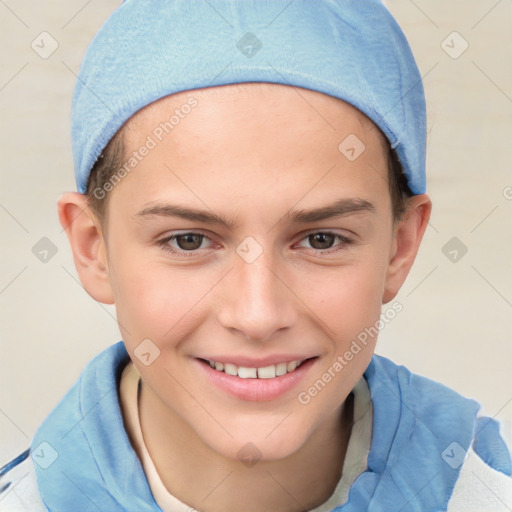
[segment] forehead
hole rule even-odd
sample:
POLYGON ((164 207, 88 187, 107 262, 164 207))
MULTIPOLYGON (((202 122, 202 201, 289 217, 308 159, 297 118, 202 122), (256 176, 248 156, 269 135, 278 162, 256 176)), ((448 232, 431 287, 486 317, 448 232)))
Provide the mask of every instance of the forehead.
MULTIPOLYGON (((180 109, 193 99, 199 104, 203 113, 213 108, 248 114, 247 117, 261 117, 264 112, 268 121, 273 117, 274 122, 285 113, 291 125, 296 117, 307 116, 311 122, 311 126, 340 132, 340 136, 350 128, 357 128, 360 134, 364 134, 370 144, 376 144, 387 151, 389 144, 381 130, 363 113, 345 101, 320 92, 293 86, 264 82, 249 82, 247 83, 238 83, 179 92, 160 99, 148 105, 137 112, 130 118, 122 129, 126 141, 130 142, 132 134, 137 136, 137 131, 143 130, 148 131, 154 122, 169 120, 169 113, 180 109)), ((198 117, 196 111, 193 117, 198 117)))
POLYGON ((179 190, 195 202, 198 197, 208 198, 209 204, 225 205, 226 198, 236 194, 247 198, 247 206, 253 197, 258 197, 261 209, 265 196, 274 202, 277 194, 281 201, 293 203, 306 193, 308 202, 331 201, 346 193, 363 199, 371 194, 389 199, 387 167, 388 143, 376 125, 356 108, 341 100, 315 91, 278 84, 262 83, 245 83, 181 92, 156 101, 135 114, 126 125, 123 133, 126 158, 143 146, 150 136, 154 141, 154 147, 144 159, 137 163, 126 182, 131 182, 131 197, 141 205, 169 198, 176 200, 179 190))

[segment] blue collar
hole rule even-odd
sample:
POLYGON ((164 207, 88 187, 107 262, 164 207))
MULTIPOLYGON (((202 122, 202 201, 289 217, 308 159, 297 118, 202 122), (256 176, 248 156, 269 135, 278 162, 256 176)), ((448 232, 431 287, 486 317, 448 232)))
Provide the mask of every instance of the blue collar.
POLYGON ((365 510, 369 512, 388 512, 392 510, 401 510, 409 512, 430 512, 445 510, 458 477, 462 460, 452 461, 449 456, 458 457, 469 449, 474 435, 475 418, 480 405, 475 401, 466 399, 447 387, 420 376, 411 373, 408 369, 380 356, 374 356, 364 375, 369 385, 374 412, 372 441, 368 459, 368 468, 354 483, 350 490, 348 502, 336 511, 351 512, 365 510))

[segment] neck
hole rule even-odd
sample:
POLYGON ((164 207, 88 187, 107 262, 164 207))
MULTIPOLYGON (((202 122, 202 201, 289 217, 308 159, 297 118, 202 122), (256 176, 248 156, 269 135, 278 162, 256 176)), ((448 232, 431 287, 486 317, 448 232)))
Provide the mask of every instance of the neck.
POLYGON ((249 467, 236 460, 224 457, 207 446, 187 424, 170 410, 149 387, 143 383, 140 397, 139 412, 142 432, 147 449, 163 483, 169 492, 182 502, 203 512, 229 512, 234 511, 255 512, 282 511, 290 512, 310 510, 324 503, 332 494, 340 478, 353 420, 353 395, 349 395, 342 406, 325 421, 295 453, 281 460, 261 460, 249 467))

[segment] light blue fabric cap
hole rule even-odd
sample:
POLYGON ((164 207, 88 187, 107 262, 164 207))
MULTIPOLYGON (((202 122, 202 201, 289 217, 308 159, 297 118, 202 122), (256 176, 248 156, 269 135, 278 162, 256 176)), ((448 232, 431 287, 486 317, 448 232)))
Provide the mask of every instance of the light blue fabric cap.
POLYGON ((128 119, 141 108, 167 95, 181 91, 242 82, 272 82, 311 89, 342 99, 358 108, 380 128, 396 151, 413 194, 425 193, 426 187, 425 165, 426 119, 424 91, 421 76, 404 34, 385 6, 377 0, 126 0, 107 20, 93 39, 84 57, 74 92, 71 119, 73 156, 78 190, 84 194, 91 168, 111 138, 128 119))

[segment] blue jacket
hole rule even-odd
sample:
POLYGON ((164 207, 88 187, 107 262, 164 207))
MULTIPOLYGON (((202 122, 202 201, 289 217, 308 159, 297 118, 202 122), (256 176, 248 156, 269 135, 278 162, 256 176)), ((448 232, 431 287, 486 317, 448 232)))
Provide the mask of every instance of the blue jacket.
MULTIPOLYGON (((364 375, 370 390, 374 414, 373 436, 368 461, 368 469, 359 476, 351 487, 348 502, 335 510, 346 512, 390 512, 400 510, 404 512, 435 512, 445 510, 457 480, 464 455, 471 447, 490 467, 511 476, 512 470, 509 452, 499 433, 499 424, 491 418, 477 418, 478 403, 463 397, 447 387, 415 374, 383 357, 374 356, 364 375)), ((102 352, 87 365, 81 376, 36 432, 30 449, 37 480, 37 491, 50 512, 98 512, 158 512, 162 511, 154 500, 141 465, 124 428, 118 393, 120 375, 129 358, 123 343, 119 342, 102 352)), ((28 451, 17 460, 0 469, 0 496, 9 489, 9 469, 28 456, 28 451)))

